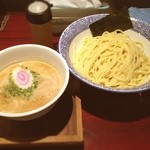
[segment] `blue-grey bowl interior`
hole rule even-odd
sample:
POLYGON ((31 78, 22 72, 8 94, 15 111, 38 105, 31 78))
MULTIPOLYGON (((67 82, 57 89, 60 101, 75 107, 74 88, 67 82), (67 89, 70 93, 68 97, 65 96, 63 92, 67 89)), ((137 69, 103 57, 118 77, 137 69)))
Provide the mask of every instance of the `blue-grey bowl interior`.
MULTIPOLYGON (((96 84, 86 79, 81 75, 77 72, 73 66, 69 57, 69 48, 72 41, 78 34, 85 30, 89 28, 89 25, 98 20, 106 16, 108 14, 98 14, 94 15, 88 16, 82 18, 75 21, 66 28, 61 35, 60 38, 58 46, 59 53, 64 57, 67 63, 72 74, 76 76, 78 79, 91 86, 96 88, 108 91, 115 92, 131 93, 134 92, 141 92, 150 89, 150 82, 149 82, 145 84, 134 88, 120 89, 116 88, 112 88, 96 84)), ((143 35, 143 36, 149 40, 150 40, 150 24, 147 23, 143 21, 137 19, 131 18, 131 19, 133 26, 133 30, 134 30, 143 35)))

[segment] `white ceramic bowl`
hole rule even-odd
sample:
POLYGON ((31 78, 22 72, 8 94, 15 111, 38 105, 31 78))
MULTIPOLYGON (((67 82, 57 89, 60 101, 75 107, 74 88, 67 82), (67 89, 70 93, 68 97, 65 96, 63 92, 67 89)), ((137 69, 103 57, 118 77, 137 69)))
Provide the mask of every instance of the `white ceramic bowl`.
POLYGON ((6 113, 0 112, 0 116, 5 117, 16 120, 29 120, 37 118, 45 114, 51 110, 61 96, 64 92, 68 84, 69 80, 69 71, 68 66, 66 62, 62 56, 59 53, 52 49, 44 46, 33 44, 24 44, 22 45, 18 45, 7 48, 1 51, 0 52, 0 70, 5 67, 12 63, 27 60, 39 60, 44 61, 53 65, 59 72, 62 78, 62 85, 60 90, 56 96, 50 101, 46 104, 34 110, 26 112, 20 113, 6 113))
MULTIPOLYGON (((108 14, 97 14, 95 15, 87 16, 79 19, 75 21, 66 28, 63 32, 60 38, 59 43, 59 52, 65 59, 67 63, 72 74, 82 81, 88 85, 99 89, 108 91, 113 92, 121 92, 126 93, 139 92, 144 91, 150 89, 150 81, 147 83, 143 85, 133 88, 124 89, 112 88, 108 87, 98 84, 94 83, 89 80, 85 78, 74 68, 73 63, 74 56, 76 53, 76 52, 81 45, 82 38, 86 36, 92 36, 91 31, 90 33, 89 25, 102 18, 106 16, 108 14), (76 50, 72 47, 75 45, 76 45, 76 50)), ((150 53, 149 49, 150 45, 150 24, 147 23, 137 19, 131 18, 131 21, 133 25, 133 29, 125 31, 128 33, 131 38, 140 40, 144 45, 144 48, 146 53, 150 58, 150 53)))

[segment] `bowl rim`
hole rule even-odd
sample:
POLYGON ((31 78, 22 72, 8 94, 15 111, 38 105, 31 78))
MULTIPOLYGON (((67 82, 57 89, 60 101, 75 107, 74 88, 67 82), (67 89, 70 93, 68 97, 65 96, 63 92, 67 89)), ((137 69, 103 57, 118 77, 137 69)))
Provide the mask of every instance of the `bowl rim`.
POLYGON ((69 82, 70 74, 68 66, 65 60, 57 51, 53 49, 42 45, 34 44, 21 44, 17 45, 11 46, 0 51, 0 55, 4 53, 7 53, 11 51, 16 48, 31 47, 36 48, 36 47, 46 51, 48 52, 49 51, 54 55, 60 59, 63 64, 65 70, 66 76, 63 84, 61 88, 55 97, 52 99, 47 103, 42 106, 35 109, 29 111, 23 112, 18 113, 0 112, 0 116, 4 117, 13 118, 20 118, 29 116, 39 113, 44 110, 51 106, 52 105, 59 99, 66 89, 69 82))

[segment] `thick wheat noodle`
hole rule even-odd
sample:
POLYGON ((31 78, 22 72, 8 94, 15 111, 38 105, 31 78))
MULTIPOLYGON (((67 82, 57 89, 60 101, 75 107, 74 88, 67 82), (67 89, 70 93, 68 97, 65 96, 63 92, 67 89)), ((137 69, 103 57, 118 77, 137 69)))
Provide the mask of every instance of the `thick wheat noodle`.
POLYGON ((130 39, 123 31, 119 30, 115 30, 114 32, 104 32, 102 36, 92 37, 87 37, 83 39, 81 48, 77 54, 76 55, 74 61, 74 65, 77 70, 86 78, 91 81, 95 83, 104 85, 104 86, 120 88, 128 88, 138 86, 145 83, 149 80, 150 80, 150 60, 144 53, 144 49, 142 44, 138 42, 136 42, 130 39))

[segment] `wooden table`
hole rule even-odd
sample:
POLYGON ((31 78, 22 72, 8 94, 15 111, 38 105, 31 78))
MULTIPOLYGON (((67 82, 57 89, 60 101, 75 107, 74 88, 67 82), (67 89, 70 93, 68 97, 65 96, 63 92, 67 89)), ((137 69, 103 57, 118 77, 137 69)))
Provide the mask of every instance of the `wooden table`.
MULTIPOLYGON (((150 150, 150 91, 145 92, 141 93, 131 94, 118 94, 110 93, 98 90, 88 86, 80 82, 80 95, 82 106, 82 110, 83 132, 84 142, 82 146, 65 146, 62 148, 57 148, 66 150, 68 149, 75 150, 73 149, 96 150, 142 150, 140 149, 146 150, 150 150)), ((31 36, 28 25, 26 19, 25 14, 21 12, 12 12, 9 13, 10 17, 8 22, 3 32, 0 32, 0 50, 8 47, 14 45, 28 43, 32 43, 31 36)), ((53 42, 57 45, 60 36, 55 36, 53 42)), ((48 147, 44 149, 55 149, 55 147, 51 148, 48 147)), ((38 149, 37 147, 34 149, 38 149)))

